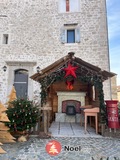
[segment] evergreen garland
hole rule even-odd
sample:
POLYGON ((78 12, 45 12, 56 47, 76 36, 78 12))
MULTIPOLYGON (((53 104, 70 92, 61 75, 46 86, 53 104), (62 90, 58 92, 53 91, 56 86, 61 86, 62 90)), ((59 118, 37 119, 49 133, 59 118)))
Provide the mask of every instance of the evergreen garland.
POLYGON ((91 83, 92 82, 97 89, 99 93, 98 98, 99 98, 100 106, 100 123, 107 123, 107 118, 106 107, 104 101, 104 97, 103 86, 101 76, 99 76, 95 75, 95 76, 90 77, 92 76, 85 76, 79 77, 80 80, 87 83, 91 83))
MULTIPOLYGON (((100 107, 100 122, 103 123, 107 123, 107 119, 106 108, 104 101, 104 95, 103 88, 102 79, 100 75, 86 76, 79 76, 78 74, 77 79, 79 80, 86 83, 93 83, 93 86, 94 84, 97 88, 99 92, 99 96, 97 97, 99 97, 100 107)), ((60 72, 56 74, 52 74, 47 76, 40 81, 41 85, 41 101, 42 105, 44 103, 46 103, 47 93, 47 89, 53 82, 64 80, 64 74, 65 76, 64 72, 60 71, 62 72, 60 72), (54 81, 53 80, 54 78, 54 81)))
POLYGON ((32 127, 34 127, 39 118, 39 114, 37 106, 34 106, 32 101, 25 99, 17 99, 15 100, 11 102, 10 101, 10 105, 12 105, 12 108, 8 108, 8 110, 6 112, 10 121, 6 123, 7 126, 10 127, 11 132, 12 131, 24 131, 31 128, 32 127))
POLYGON ((99 78, 99 80, 94 82, 96 87, 97 87, 97 88, 99 92, 99 96, 98 94, 100 105, 100 122, 103 123, 107 123, 107 117, 106 106, 104 101, 104 97, 103 86, 102 82, 99 78))
POLYGON ((46 101, 47 97, 47 94, 48 96, 47 90, 51 84, 52 84, 57 81, 60 81, 64 79, 64 72, 62 71, 60 72, 58 72, 47 76, 40 80, 39 82, 41 85, 41 93, 40 91, 41 99, 41 105, 45 104, 47 100, 46 101))
MULTIPOLYGON (((102 76, 101 72, 98 72, 93 70, 88 67, 83 66, 79 63, 78 63, 71 59, 72 60, 68 60, 73 64, 73 66, 78 66, 79 70, 79 71, 78 75, 76 72, 77 76, 77 78, 76 79, 89 84, 93 84, 98 90, 99 94, 100 109, 100 122, 102 123, 106 123, 107 121, 106 107, 105 104, 104 99, 103 86, 102 82, 104 81, 104 77, 102 76), (83 73, 84 71, 85 73, 85 74, 83 73)), ((64 69, 67 64, 68 66, 68 61, 66 63, 61 66, 54 72, 51 73, 47 75, 43 78, 40 80, 41 88, 41 104, 46 103, 47 95, 47 90, 51 84, 52 84, 57 81, 60 81, 65 80, 64 75, 65 77, 65 72, 62 70, 64 69)))

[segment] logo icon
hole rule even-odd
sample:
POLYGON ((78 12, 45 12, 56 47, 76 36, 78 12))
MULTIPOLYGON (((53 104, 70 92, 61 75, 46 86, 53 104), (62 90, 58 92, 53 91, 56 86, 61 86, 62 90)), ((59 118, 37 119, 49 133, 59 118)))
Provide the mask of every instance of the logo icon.
POLYGON ((46 144, 46 150, 49 155, 54 156, 58 155, 61 151, 61 145, 58 141, 54 140, 50 141, 46 144))

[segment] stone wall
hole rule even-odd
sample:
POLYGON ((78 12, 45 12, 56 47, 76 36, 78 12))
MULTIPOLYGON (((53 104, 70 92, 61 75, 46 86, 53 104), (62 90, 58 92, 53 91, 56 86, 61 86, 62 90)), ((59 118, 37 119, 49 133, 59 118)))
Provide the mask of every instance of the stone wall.
MULTIPOLYGON (((108 45, 107 32, 106 15, 106 11, 105 0, 80 0, 80 12, 68 13, 59 13, 58 6, 59 5, 58 0, 9 0, 3 0, 0 4, 0 57, 1 61, 0 66, 0 100, 4 102, 6 101, 6 98, 9 93, 13 83, 14 77, 10 83, 9 78, 11 67, 12 62, 16 61, 16 68, 21 67, 26 69, 25 62, 29 64, 35 61, 35 65, 27 65, 30 69, 29 77, 36 72, 36 68, 38 65, 42 69, 46 67, 60 58, 66 55, 69 51, 75 52, 75 56, 79 57, 84 60, 105 70, 109 70, 109 62, 108 45), (70 44, 65 44, 61 43, 60 38, 60 31, 64 24, 70 24, 73 23, 77 23, 80 28, 80 43, 70 44), (8 44, 2 44, 3 34, 9 34, 8 44), (3 73, 2 68, 5 64, 7 67, 7 71, 3 73)), ((32 88, 33 93, 30 99, 33 99, 39 91, 39 84, 30 80, 32 88)), ((110 86, 109 81, 106 81, 104 86, 105 94, 105 98, 108 99, 110 98, 110 86)))
MULTIPOLYGON (((120 86, 117 86, 117 99, 119 102, 120 103, 120 86)), ((120 106, 120 104, 118 105, 120 106)))
POLYGON ((111 78, 111 84, 112 96, 112 100, 117 100, 118 99, 117 94, 117 75, 111 78))

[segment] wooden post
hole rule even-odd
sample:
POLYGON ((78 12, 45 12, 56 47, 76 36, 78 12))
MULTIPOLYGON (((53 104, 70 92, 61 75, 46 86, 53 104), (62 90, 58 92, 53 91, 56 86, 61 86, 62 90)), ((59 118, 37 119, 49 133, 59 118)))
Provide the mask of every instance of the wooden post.
POLYGON ((43 110, 44 116, 44 133, 47 134, 48 132, 48 124, 47 121, 48 123, 47 110, 43 110))
POLYGON ((50 125, 50 112, 52 109, 50 106, 49 102, 46 103, 46 105, 45 103, 43 107, 41 107, 41 110, 43 110, 44 122, 44 133, 47 134, 48 133, 48 129, 50 125))
POLYGON ((104 136, 105 130, 105 124, 101 124, 101 135, 104 136))
POLYGON ((43 110, 44 122, 44 133, 48 134, 46 133, 48 133, 48 129, 50 125, 50 114, 51 116, 50 112, 51 108, 49 107, 43 107, 42 110, 43 110))
POLYGON ((50 121, 51 111, 50 110, 47 111, 48 113, 47 112, 48 116, 48 121, 47 124, 48 122, 48 127, 50 127, 50 121))

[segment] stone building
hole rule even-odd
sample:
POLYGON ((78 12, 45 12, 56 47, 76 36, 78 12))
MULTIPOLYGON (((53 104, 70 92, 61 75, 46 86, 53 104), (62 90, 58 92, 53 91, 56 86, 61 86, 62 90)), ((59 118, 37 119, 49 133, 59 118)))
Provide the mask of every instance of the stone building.
MULTIPOLYGON (((11 0, 2 0, 0 3, 0 70, 0 100, 5 103, 10 92, 13 84, 15 87, 17 92, 17 96, 29 97, 29 99, 36 99, 39 97, 40 87, 38 83, 29 78, 32 75, 37 72, 36 69, 38 65, 41 70, 67 54, 69 52, 75 52, 75 55, 83 60, 101 68, 104 70, 109 71, 110 66, 109 62, 108 41, 107 27, 106 12, 106 4, 105 0, 11 0), (6 72, 3 71, 3 66, 6 66, 7 68, 6 72)), ((104 87, 105 99, 111 99, 111 92, 110 81, 106 80, 104 83, 104 87)))
POLYGON ((118 99, 117 92, 117 75, 111 78, 111 90, 112 100, 117 100, 118 99))
POLYGON ((120 103, 120 86, 117 86, 117 98, 120 103))

